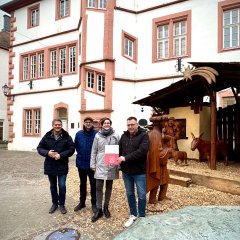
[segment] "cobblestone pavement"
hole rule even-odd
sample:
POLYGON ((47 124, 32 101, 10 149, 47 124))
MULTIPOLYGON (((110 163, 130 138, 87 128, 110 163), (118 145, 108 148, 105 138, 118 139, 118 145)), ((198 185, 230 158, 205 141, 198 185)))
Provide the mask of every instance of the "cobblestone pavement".
MULTIPOLYGON (((79 228, 78 220, 80 216, 73 211, 74 205, 76 205, 79 192, 68 194, 72 191, 68 185, 67 190, 66 206, 68 210, 67 214, 63 215, 58 211, 51 215, 48 214, 48 210, 51 205, 51 200, 48 180, 46 175, 43 174, 43 166, 44 158, 39 156, 37 152, 10 151, 0 149, 0 217, 1 221, 0 228, 0 240, 13 240, 20 239, 24 240, 37 239, 41 240, 46 238, 46 235, 58 229, 66 227, 75 229, 79 228), (76 199, 71 198, 75 193, 76 199), (37 238, 39 235, 42 237, 37 238)), ((70 168, 75 169, 75 155, 70 160, 70 168)), ((81 239, 90 239, 85 232, 85 234, 80 233, 81 235, 81 239)), ((89 221, 91 215, 90 211, 86 209, 85 211, 89 212, 85 222, 89 221)), ((94 231, 98 231, 97 226, 94 231)))

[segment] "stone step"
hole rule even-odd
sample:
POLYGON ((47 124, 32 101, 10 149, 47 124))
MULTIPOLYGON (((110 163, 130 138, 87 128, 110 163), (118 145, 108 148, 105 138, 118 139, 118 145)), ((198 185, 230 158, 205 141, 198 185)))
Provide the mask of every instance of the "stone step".
POLYGON ((189 186, 192 182, 192 180, 190 178, 182 177, 174 175, 171 175, 170 173, 170 178, 169 183, 172 184, 179 185, 185 187, 189 187, 189 186))

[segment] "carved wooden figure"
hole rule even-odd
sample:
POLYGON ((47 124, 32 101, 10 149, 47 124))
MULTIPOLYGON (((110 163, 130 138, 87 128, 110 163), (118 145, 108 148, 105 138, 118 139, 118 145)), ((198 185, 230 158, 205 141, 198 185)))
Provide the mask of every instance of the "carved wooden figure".
POLYGON ((185 166, 188 166, 187 155, 188 154, 184 151, 178 151, 172 150, 172 157, 174 160, 175 165, 178 165, 178 160, 182 161, 181 162, 182 165, 184 162, 185 166))
MULTIPOLYGON (((200 162, 208 160, 207 161, 209 162, 211 154, 211 142, 206 140, 204 140, 202 139, 203 133, 201 133, 199 137, 195 137, 193 133, 191 133, 193 139, 191 143, 191 150, 193 151, 196 149, 198 149, 199 153, 199 160, 200 162)), ((224 157, 224 164, 228 166, 227 144, 223 141, 216 141, 216 155, 220 157, 224 157)))
POLYGON ((159 127, 159 123, 162 119, 162 117, 156 116, 149 119, 153 122, 153 129, 149 133, 150 145, 148 153, 147 166, 146 174, 147 192, 149 192, 150 190, 149 201, 150 204, 154 204, 158 201, 160 201, 167 197, 166 196, 168 186, 169 178, 169 174, 167 169, 168 155, 169 149, 162 149, 162 141, 161 132, 159 127), (158 199, 156 199, 158 188, 159 192, 158 199))

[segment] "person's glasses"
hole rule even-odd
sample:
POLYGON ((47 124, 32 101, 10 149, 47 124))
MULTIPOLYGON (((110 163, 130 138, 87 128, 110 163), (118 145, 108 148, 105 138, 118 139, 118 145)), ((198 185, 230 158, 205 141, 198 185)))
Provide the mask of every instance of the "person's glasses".
POLYGON ((110 125, 110 122, 104 122, 103 125, 110 125))

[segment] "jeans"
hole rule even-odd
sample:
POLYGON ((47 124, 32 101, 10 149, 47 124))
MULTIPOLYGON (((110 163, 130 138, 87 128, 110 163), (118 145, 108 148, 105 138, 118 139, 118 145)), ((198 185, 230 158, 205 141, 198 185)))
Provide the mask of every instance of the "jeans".
POLYGON ((87 176, 88 176, 90 184, 91 192, 91 202, 92 206, 96 206, 96 181, 94 178, 94 171, 90 169, 87 170, 85 169, 78 168, 78 170, 80 181, 80 203, 85 205, 86 198, 87 192, 87 176))
POLYGON ((58 205, 63 205, 65 204, 66 194, 66 181, 67 175, 62 175, 56 176, 48 175, 48 177, 50 184, 50 188, 52 200, 52 203, 58 205), (57 183, 58 181, 58 189, 57 190, 57 183), (58 194, 58 190, 59 189, 59 192, 58 194))
MULTIPOLYGON (((104 180, 98 179, 96 179, 96 191, 97 203, 97 207, 98 209, 102 209, 103 194, 103 190, 104 180)), ((110 201, 112 190, 113 180, 105 180, 105 185, 106 183, 105 190, 105 194, 104 205, 107 206, 108 206, 110 201)))
POLYGON ((131 175, 125 174, 123 171, 123 174, 122 174, 125 186, 128 202, 130 209, 130 215, 134 215, 135 216, 139 215, 139 217, 145 217, 146 201, 146 176, 145 174, 139 175, 131 175), (135 185, 136 185, 138 197, 138 212, 137 209, 136 204, 135 189, 135 185))

